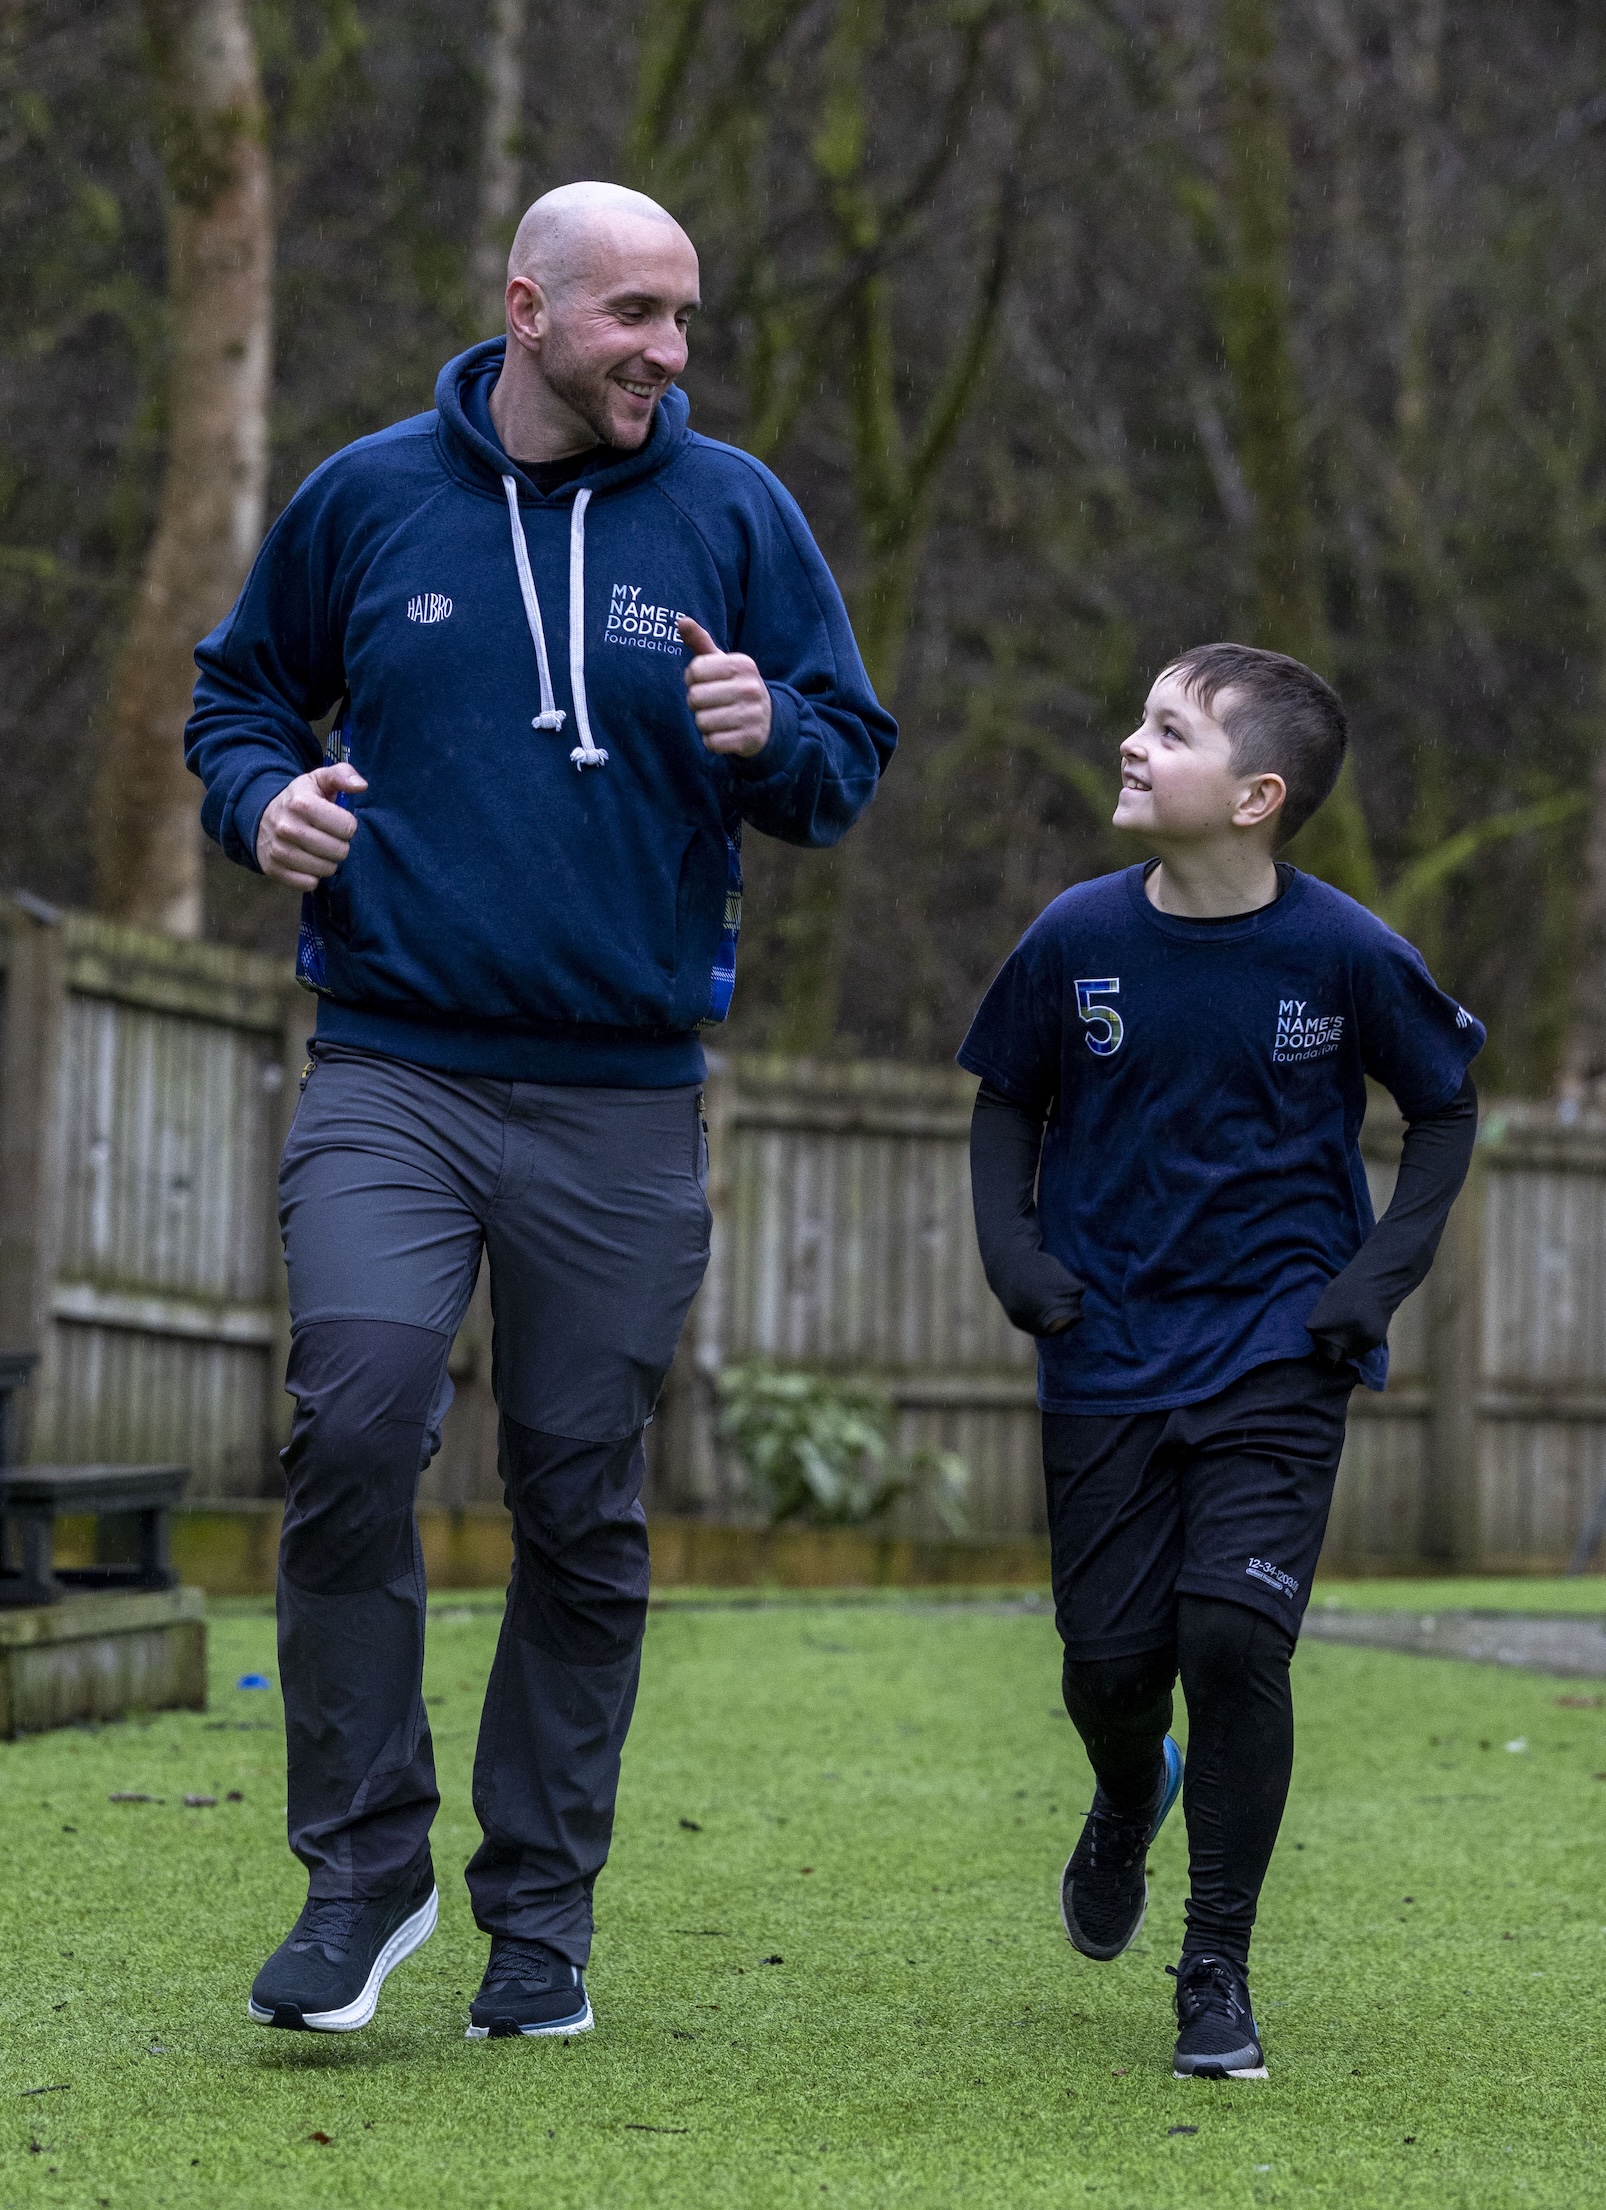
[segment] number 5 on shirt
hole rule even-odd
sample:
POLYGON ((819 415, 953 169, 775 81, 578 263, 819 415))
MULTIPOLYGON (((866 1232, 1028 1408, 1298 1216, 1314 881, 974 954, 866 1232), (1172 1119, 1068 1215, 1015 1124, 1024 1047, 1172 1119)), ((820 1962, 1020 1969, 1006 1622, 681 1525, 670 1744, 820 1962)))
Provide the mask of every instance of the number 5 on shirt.
POLYGON ((1089 1050, 1098 1056, 1110 1056, 1120 1049, 1124 1035, 1123 1021, 1114 1009, 1094 1002, 1098 997, 1119 995, 1120 986, 1118 978, 1076 980, 1075 985, 1079 1016, 1089 1028, 1085 1040, 1089 1050))

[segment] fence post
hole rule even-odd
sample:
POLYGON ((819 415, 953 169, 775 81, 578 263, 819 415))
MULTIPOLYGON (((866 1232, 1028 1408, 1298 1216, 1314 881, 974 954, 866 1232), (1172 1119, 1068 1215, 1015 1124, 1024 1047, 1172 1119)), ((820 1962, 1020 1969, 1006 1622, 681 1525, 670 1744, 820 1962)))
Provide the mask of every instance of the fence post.
POLYGON ((1483 1380, 1483 1231, 1487 1186, 1481 1147, 1475 1150, 1466 1183, 1451 1212, 1427 1286, 1429 1298, 1429 1352, 1433 1398, 1429 1491, 1423 1516, 1422 1544, 1425 1557, 1437 1563, 1475 1568, 1482 1555, 1480 1394, 1483 1380))
MULTIPOLYGON (((14 905, 5 919, 9 929, 3 1037, 0 1041, 0 1347, 41 1352, 51 1320, 61 1226, 62 1184, 62 1118, 58 1098, 66 989, 66 932, 59 922, 14 905)), ((13 1445, 19 1459, 27 1460, 35 1413, 33 1389, 23 1389, 13 1401, 18 1423, 13 1445)))

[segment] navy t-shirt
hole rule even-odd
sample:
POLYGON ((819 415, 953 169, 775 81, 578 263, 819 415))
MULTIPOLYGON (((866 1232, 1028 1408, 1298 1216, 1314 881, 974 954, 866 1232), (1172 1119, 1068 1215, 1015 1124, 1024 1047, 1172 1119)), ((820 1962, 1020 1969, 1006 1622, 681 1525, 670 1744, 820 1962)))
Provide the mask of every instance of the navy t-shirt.
MULTIPOLYGON (((1039 1339, 1040 1400, 1045 1410, 1090 1415, 1162 1409, 1207 1399, 1257 1364, 1312 1354, 1305 1323, 1327 1283, 1348 1263, 1375 1224, 1359 1144, 1369 1075, 1389 1089, 1408 1122, 1447 1105, 1486 1038, 1482 1025, 1436 986, 1418 952, 1361 905, 1315 878, 1290 869, 1275 903, 1226 924, 1165 915, 1148 901, 1143 864, 1068 889, 1032 925, 987 992, 957 1058, 1005 1096, 1049 1113, 1038 1183, 1043 1242, 1086 1287, 1082 1319, 1061 1335, 1039 1339)), ((1385 1347, 1362 1362, 1361 1380, 1380 1390, 1388 1373, 1385 1347)))

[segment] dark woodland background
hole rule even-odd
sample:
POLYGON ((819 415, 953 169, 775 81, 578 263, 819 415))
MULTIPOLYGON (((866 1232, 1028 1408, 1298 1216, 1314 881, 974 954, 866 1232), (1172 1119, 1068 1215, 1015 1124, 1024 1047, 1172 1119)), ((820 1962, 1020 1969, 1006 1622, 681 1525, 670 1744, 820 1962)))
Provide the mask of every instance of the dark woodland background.
MULTIPOLYGON (((685 381, 698 428, 760 450, 798 495, 847 592, 905 738, 884 792, 829 879, 755 836, 732 1046, 818 1042, 820 990, 840 1049, 945 1058, 991 972, 1023 926, 1064 884, 1134 857, 1109 830, 1117 747, 1157 666, 1184 644, 1229 635, 1305 651, 1337 681, 1352 715, 1354 789, 1308 857, 1403 927, 1491 1029, 1487 1085, 1532 1094, 1599 1061, 1588 1030, 1606 962, 1606 280, 1606 11, 1578 0, 1098 0, 985 5, 583 0, 460 0, 267 0, 250 15, 266 101, 277 243, 269 517, 340 443, 428 405, 440 362, 499 325, 483 277, 487 225, 506 224, 487 178, 487 107, 515 65, 517 203, 574 176, 638 182, 681 215, 702 250, 706 306, 685 381)), ((153 62, 139 0, 10 0, 0 16, 0 758, 0 884, 76 905, 96 899, 90 814, 117 659, 152 528, 167 443, 166 193, 153 62)), ((289 947, 295 900, 207 855, 206 933, 270 949, 289 947)))

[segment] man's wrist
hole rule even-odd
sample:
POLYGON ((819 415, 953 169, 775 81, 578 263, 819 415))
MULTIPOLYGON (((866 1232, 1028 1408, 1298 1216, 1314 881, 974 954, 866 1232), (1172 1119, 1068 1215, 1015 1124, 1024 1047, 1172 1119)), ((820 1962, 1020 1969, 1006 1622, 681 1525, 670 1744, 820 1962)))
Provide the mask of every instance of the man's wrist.
POLYGON ((759 780, 784 770, 798 749, 799 721, 796 699, 784 686, 767 685, 771 703, 770 727, 765 743, 757 752, 746 755, 730 755, 733 768, 739 773, 759 780))
POLYGON ((257 872, 263 872, 258 851, 262 820, 269 806, 297 778, 278 769, 269 769, 251 778, 243 787, 235 799, 233 810, 233 825, 245 862, 257 872))

